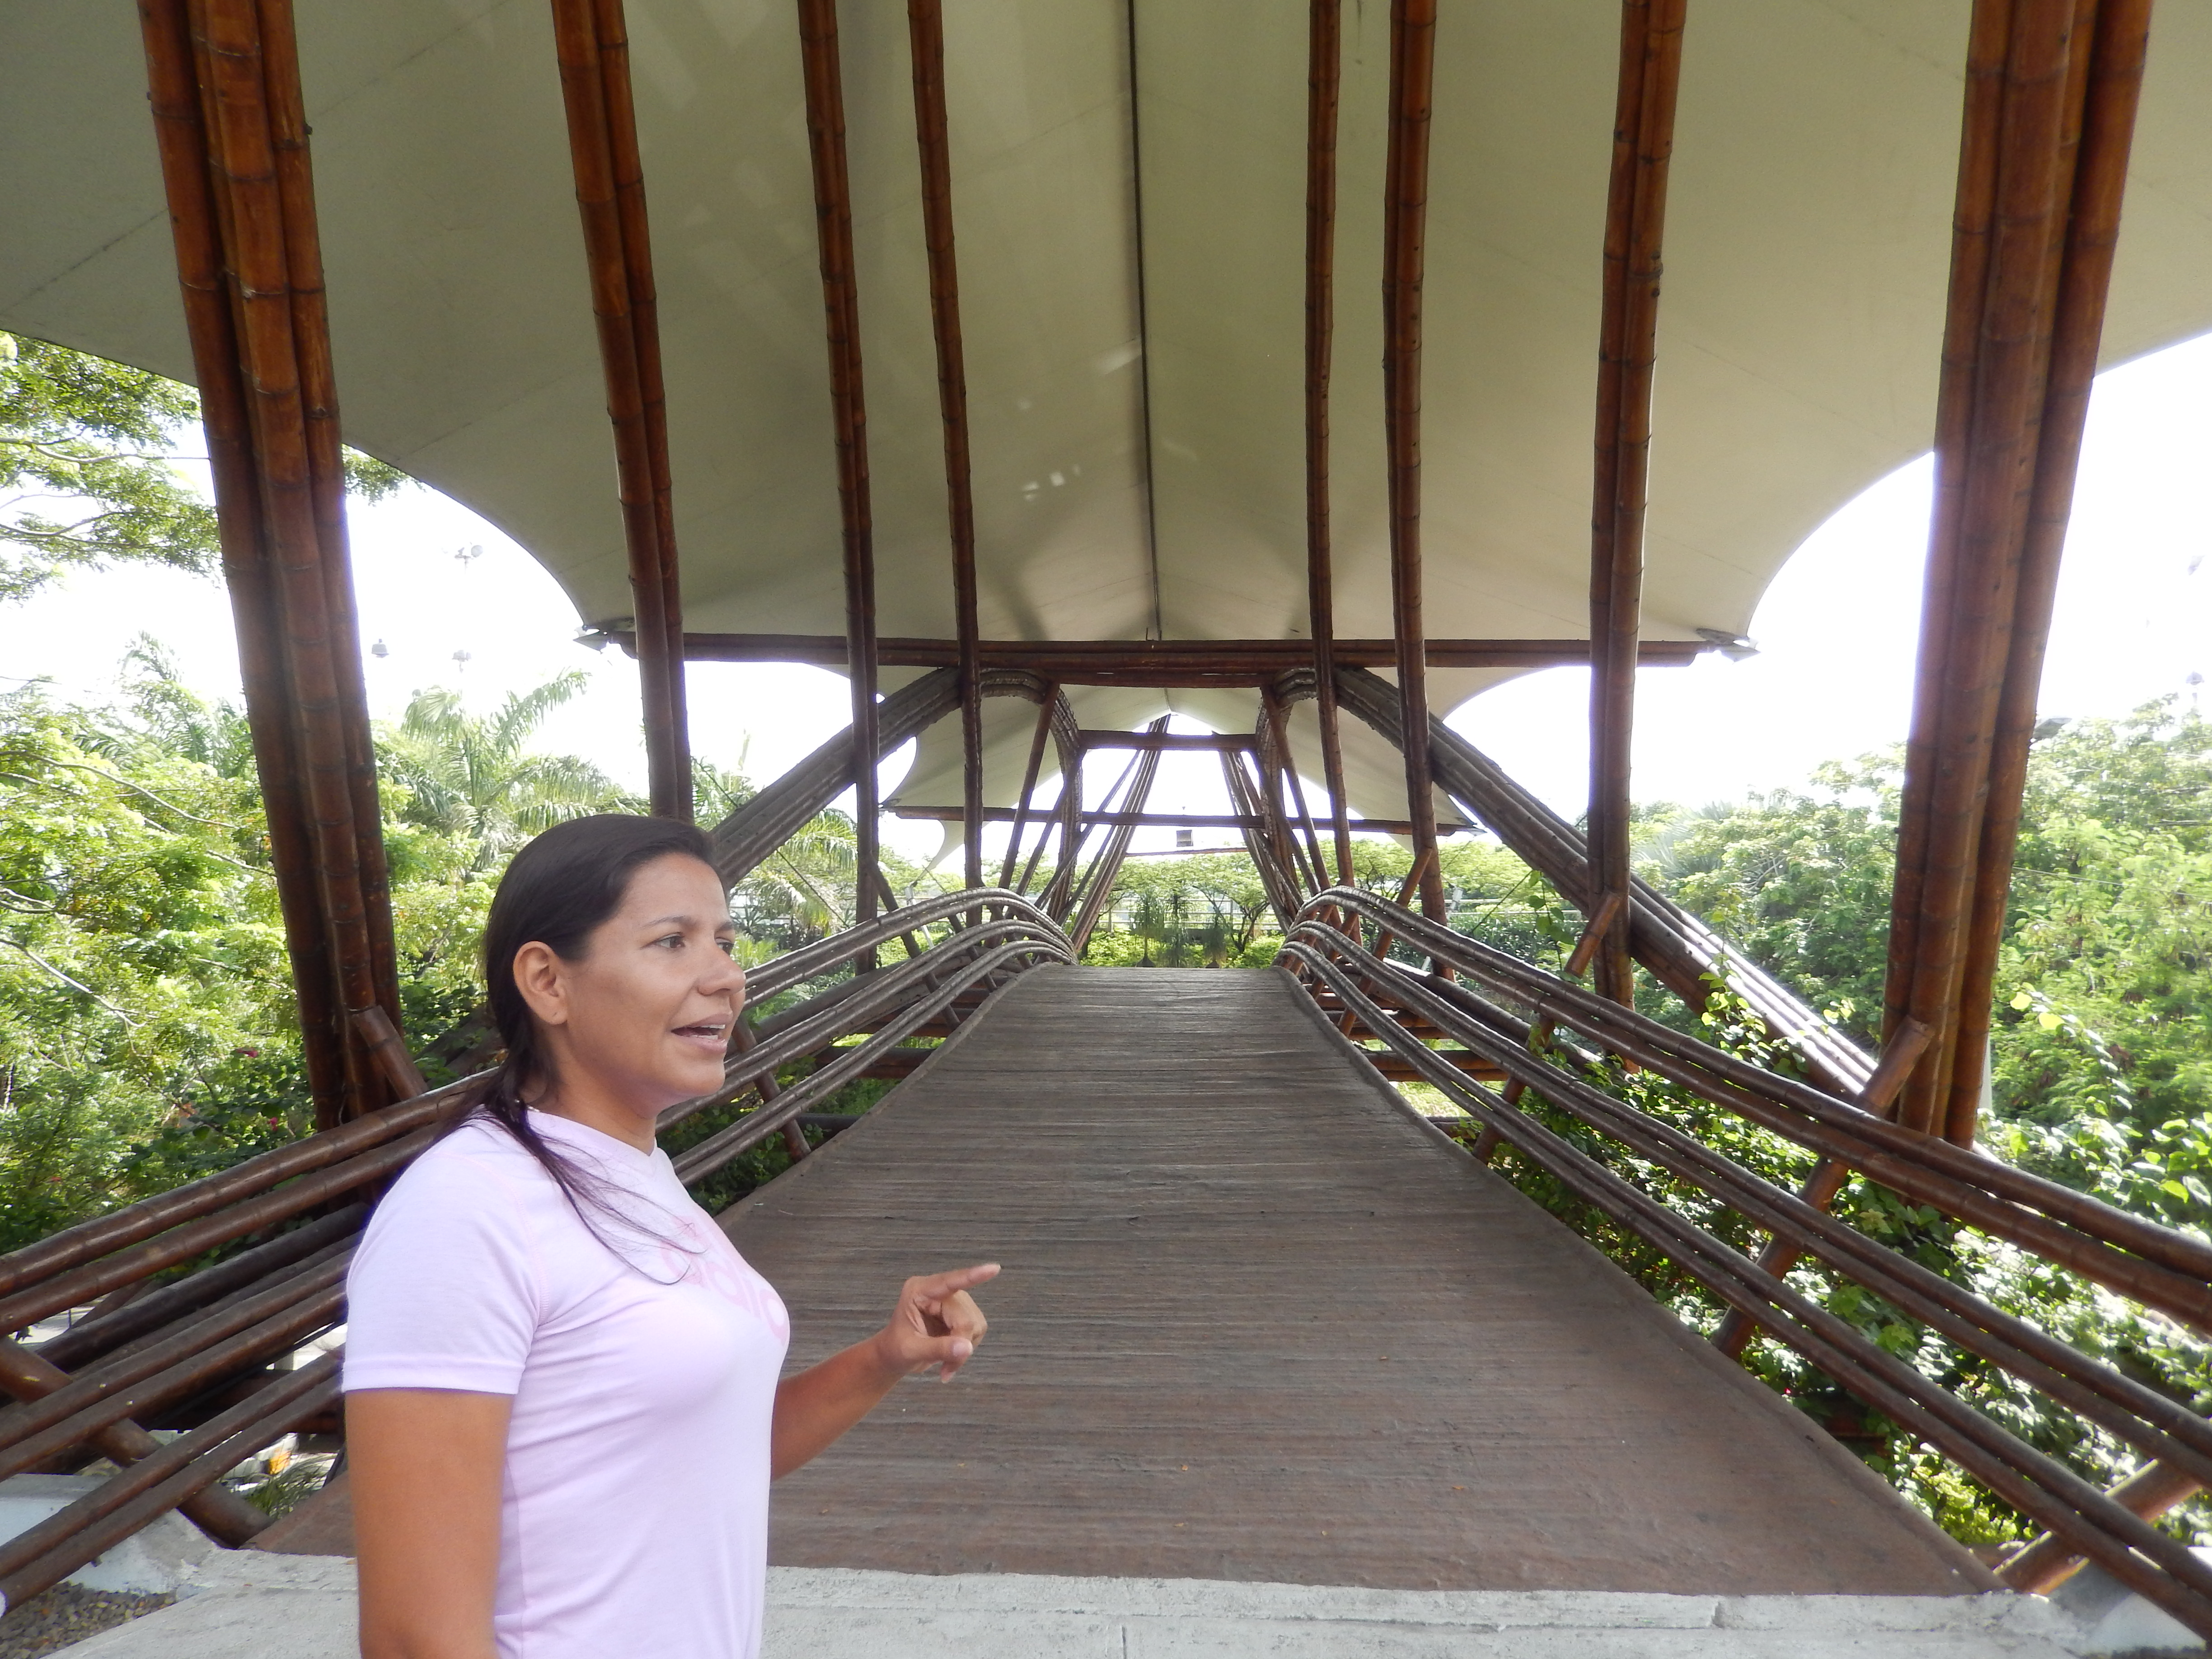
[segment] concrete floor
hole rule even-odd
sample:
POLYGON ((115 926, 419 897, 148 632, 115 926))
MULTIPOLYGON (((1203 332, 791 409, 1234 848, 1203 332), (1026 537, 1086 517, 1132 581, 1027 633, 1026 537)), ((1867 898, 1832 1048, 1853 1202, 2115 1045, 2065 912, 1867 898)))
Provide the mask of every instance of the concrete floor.
MULTIPOLYGON (((1175 1580, 983 1575, 933 1577, 832 1569, 771 1568, 765 1659, 2068 1659, 2072 1627, 2046 1601, 2002 1594, 1967 1597, 1720 1596, 1601 1592, 1441 1592, 1175 1580)), ((73 1659, 354 1659, 356 1610, 349 1559, 237 1552, 212 1557, 178 1604, 66 1650, 73 1659)))

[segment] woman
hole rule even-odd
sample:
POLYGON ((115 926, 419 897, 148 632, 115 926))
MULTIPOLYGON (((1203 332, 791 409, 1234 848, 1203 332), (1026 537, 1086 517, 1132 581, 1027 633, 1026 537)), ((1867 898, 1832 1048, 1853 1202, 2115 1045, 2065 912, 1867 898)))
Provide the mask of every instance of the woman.
POLYGON ((407 1170, 378 1207, 352 1266, 344 1382, 366 1659, 750 1659, 760 1644, 769 1482, 830 1445, 905 1376, 933 1367, 947 1380, 974 1351, 986 1324, 967 1291, 997 1273, 990 1265, 907 1280, 888 1324, 869 1340, 779 1382, 789 1328, 781 1302, 685 1193, 653 1138, 660 1110, 717 1088, 744 991, 725 895, 700 831, 670 821, 604 815, 560 824, 518 853, 498 888, 487 924, 483 965, 507 1058, 478 1104, 407 1170))

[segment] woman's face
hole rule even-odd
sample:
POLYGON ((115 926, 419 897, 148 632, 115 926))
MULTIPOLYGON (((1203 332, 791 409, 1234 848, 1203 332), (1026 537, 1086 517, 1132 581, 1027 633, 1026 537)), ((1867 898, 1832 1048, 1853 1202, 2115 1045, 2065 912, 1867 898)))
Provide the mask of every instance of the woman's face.
POLYGON ((689 855, 667 854, 635 870, 617 911, 590 935, 587 951, 577 960, 562 960, 541 944, 526 945, 516 955, 517 981, 547 1032, 562 1097, 583 1090, 647 1114, 720 1087, 726 1048, 743 1000, 744 975, 731 955, 735 938, 723 890, 713 869, 689 855))

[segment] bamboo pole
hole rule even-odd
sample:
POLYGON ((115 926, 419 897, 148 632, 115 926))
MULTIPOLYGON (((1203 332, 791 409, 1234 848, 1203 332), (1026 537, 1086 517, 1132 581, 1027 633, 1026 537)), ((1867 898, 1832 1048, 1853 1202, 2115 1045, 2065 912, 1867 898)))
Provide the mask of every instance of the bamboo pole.
MULTIPOLYGON (((337 657, 358 644, 333 635, 314 500, 307 414, 290 281, 289 226, 276 176, 276 143, 258 10, 250 0, 198 0, 196 44, 218 192, 228 199, 233 299, 261 498, 261 518, 276 592, 310 831, 342 1004, 348 1011, 377 1004, 337 657)), ((351 1069, 360 1072, 358 1048, 347 1046, 351 1069)), ((356 1079, 357 1101, 368 1094, 356 1079)))
MULTIPOLYGON (((1054 908, 1055 892, 1064 896, 1066 887, 1063 874, 1072 882, 1074 860, 1077 855, 1083 791, 1082 765, 1084 753, 1072 711, 1062 697, 1056 700, 1054 726, 1061 766, 1060 795, 1057 805, 1059 857, 1054 876, 1037 902, 1058 922, 1066 912, 1054 908), (1068 717, 1063 732, 1058 714, 1065 708, 1068 717)), ((1049 833, 1041 838, 1018 889, 1025 894, 1036 866, 1050 839, 1049 833)))
POLYGON ((909 0, 908 16, 932 312, 938 364, 955 593, 956 626, 961 682, 966 885, 974 889, 984 884, 981 846, 983 769, 977 584, 966 390, 951 198, 941 0, 909 0))
POLYGON ((679 562, 675 527, 657 300, 623 0, 593 0, 613 178, 655 516, 659 606, 665 640, 660 656, 665 728, 658 738, 665 757, 673 809, 665 815, 690 818, 693 810, 679 562))
MULTIPOLYGON (((1420 546, 1419 447, 1421 307, 1436 0, 1391 0, 1390 132, 1388 149, 1384 268, 1385 340, 1384 370, 1394 633, 1401 714, 1406 732, 1423 733, 1428 726, 1420 546)), ((1417 854, 1428 854, 1421 893, 1424 914, 1440 921, 1446 914, 1443 890, 1435 859, 1435 811, 1428 746, 1417 741, 1404 745, 1409 810, 1417 854)))
POLYGON ((1263 688, 1263 705, 1267 710, 1291 805, 1295 810, 1316 894, 1330 886, 1317 829, 1288 741, 1288 708, 1282 697, 1263 688))
MULTIPOLYGON (((1872 1115, 1891 1116, 1897 1096, 1934 1035, 1920 1022, 1909 1020, 1899 1026, 1886 1046, 1875 1071, 1857 1097, 1857 1104, 1872 1115)), ((1823 1157, 1802 1187, 1798 1195, 1802 1201, 1825 1212, 1831 1206, 1851 1174, 1850 1165, 1839 1159, 1823 1157)), ((1714 1346, 1732 1358, 1740 1358, 1754 1331, 1751 1322, 1733 1312, 1723 1317, 1712 1339, 1714 1346)), ((1801 1249, 1778 1235, 1770 1239, 1757 1261, 1762 1270, 1782 1278, 1802 1256, 1801 1249)))
MULTIPOLYGON (((1998 1576, 2009 1589, 2026 1595, 2045 1595, 2073 1573, 2086 1559, 2073 1541, 2047 1531, 2008 1559, 1997 1569, 1998 1576)), ((2124 1510, 2145 1520, 2154 1520, 2203 1489, 2203 1482, 2188 1472, 2154 1460, 2109 1490, 2106 1495, 2124 1510)))
POLYGON ((140 11, 148 64, 151 106, 216 502, 226 588, 234 616, 248 721, 264 800, 276 880, 300 1012, 305 1068, 319 1121, 341 1116, 347 1085, 345 1060, 307 817, 296 785, 295 736, 289 719, 278 619, 263 549, 252 433, 237 367, 238 351, 189 20, 185 0, 141 0, 140 11))
POLYGON ((550 0, 575 186, 606 389, 634 606, 653 811, 689 820, 691 811, 683 647, 657 312, 621 0, 550 0))
POLYGON ((1990 751, 1990 775, 1961 976, 1959 1027, 1943 1132, 1958 1145, 1972 1144, 1986 1067, 1997 954, 2002 941, 2044 659, 2118 237, 2131 137, 2145 64, 2152 0, 2099 0, 2090 58, 2078 70, 2086 78, 2063 257, 2008 651, 1990 751))
POLYGON ((1978 0, 1970 42, 1944 368, 1938 409, 1937 477, 1914 714, 1901 811, 1885 1027, 1917 1018, 1936 1036, 1906 1086, 1898 1116, 1906 1126, 1968 1143, 1975 1128, 1989 990, 2003 915, 2040 660, 2118 220, 2148 9, 2119 0, 2108 17, 2087 0, 1978 0))
MULTIPOLYGON (((1077 918, 1067 933, 1079 961, 1111 896, 1113 886, 1137 829, 1133 822, 1114 825, 1098 858, 1087 876, 1077 918)), ((1127 816, 1141 816, 1158 769, 1161 750, 1146 748, 1134 755, 1123 810, 1127 816)), ((1164 714, 1149 728, 1155 732, 1164 732, 1169 718, 1164 714)))
MULTIPOLYGON (((1001 887, 1012 889, 1022 839, 1040 772, 1044 748, 1051 729, 1056 688, 1049 688, 1039 710, 999 884, 1001 887)), ((970 811, 963 801, 963 819, 970 811)))
MULTIPOLYGON (((213 1486, 177 1506, 204 1533, 222 1545, 241 1546, 269 1523, 269 1517, 235 1493, 213 1486)), ((0 1389, 19 1401, 36 1401, 70 1383, 68 1375, 9 1339, 0 1338, 0 1389)), ((144 1427, 127 1418, 102 1427, 88 1437, 88 1444, 125 1468, 158 1454, 162 1447, 144 1427)), ((153 11, 159 0, 150 0, 145 10, 153 11)))
POLYGON ((331 632, 340 647, 332 653, 356 833, 356 852, 373 977, 378 987, 393 987, 390 1005, 372 1004, 396 1020, 397 952, 390 907, 390 877, 381 830, 381 815, 351 566, 342 442, 312 168, 293 15, 289 4, 264 4, 259 11, 278 186, 285 218, 288 274, 301 371, 313 504, 331 632))
POLYGON ((1310 617, 1325 782, 1330 797, 1337 880, 1346 884, 1352 880, 1352 856, 1336 697, 1330 493, 1329 394, 1333 350, 1334 222, 1336 203, 1335 153, 1341 69, 1341 0, 1311 0, 1310 20, 1305 336, 1305 424, 1310 617))
MULTIPOLYGON (((980 640, 977 647, 984 672, 1024 672, 1067 684, 1167 686, 1212 684, 1267 685, 1285 673, 1311 672, 1311 642, 1285 640, 980 640)), ((1588 664, 1592 659, 1589 641, 1581 640, 1433 638, 1425 641, 1429 667, 1535 669, 1588 664)), ((848 662, 845 635, 695 632, 685 635, 686 658, 693 661, 795 662, 836 667, 848 662)), ((880 666, 957 667, 957 640, 885 635, 877 641, 880 666)), ((1332 647, 1337 668, 1394 666, 1397 650, 1392 639, 1337 639, 1332 647)), ((1683 665, 1718 647, 1708 641, 1644 640, 1638 645, 1638 662, 1644 667, 1683 665)), ((635 636, 621 629, 604 629, 599 635, 629 651, 635 636)))
MULTIPOLYGON (((1589 811, 1590 871, 1583 905, 1593 915, 1605 896, 1629 890, 1631 763, 1662 240, 1686 0, 1623 0, 1618 97, 1605 233, 1596 423, 1591 587, 1591 766, 1589 811)), ((1598 944, 1595 981, 1600 993, 1626 1004, 1633 999, 1629 919, 1624 906, 1598 944)))
POLYGON ((1106 791, 1097 811, 1081 811, 1079 793, 1064 804, 1068 809, 1065 824, 1073 841, 1071 850, 1068 833, 1063 836, 1062 858, 1045 896, 1044 908, 1056 922, 1073 913, 1088 890, 1087 876, 1078 870, 1078 861, 1092 833, 1109 817, 1108 811, 1118 800, 1125 810, 1128 803, 1125 792, 1133 785, 1141 763, 1157 757, 1148 751, 1138 750, 1106 791))
POLYGON ((151 101, 216 496, 220 537, 240 644, 240 666, 301 1018, 306 1066, 319 1124, 327 1127, 392 1098, 346 1022, 350 1011, 375 1007, 397 1018, 398 999, 386 872, 344 540, 343 468, 304 118, 289 7, 279 0, 148 0, 140 7, 151 101))
MULTIPOLYGON (((726 885, 734 885, 851 786, 860 767, 850 731, 838 733, 736 810, 711 832, 716 866, 726 885)), ((877 758, 925 731, 957 708, 957 676, 943 668, 898 689, 878 706, 877 758)))
POLYGON ((1263 690, 1249 751, 1255 758, 1259 782, 1259 798, 1278 856, 1303 894, 1310 882, 1316 893, 1328 886, 1316 848, 1314 861, 1309 866, 1291 819, 1286 774, 1289 770, 1278 702, 1270 690, 1263 690))
POLYGON ((1296 873, 1285 868, 1278 855, 1279 843, 1272 834, 1273 824, 1265 813, 1262 800, 1264 788, 1246 771, 1247 757, 1242 751, 1224 750, 1218 751, 1225 784, 1233 811, 1239 817, 1242 836, 1279 927, 1286 935, 1295 925, 1302 897, 1296 873))
MULTIPOLYGON (((856 926, 875 918, 879 857, 876 727, 876 606, 866 428, 836 0, 797 0, 823 289, 842 536, 847 615, 847 653, 853 710, 852 733, 855 756, 856 926)), ((859 972, 875 967, 872 951, 856 961, 859 972)))

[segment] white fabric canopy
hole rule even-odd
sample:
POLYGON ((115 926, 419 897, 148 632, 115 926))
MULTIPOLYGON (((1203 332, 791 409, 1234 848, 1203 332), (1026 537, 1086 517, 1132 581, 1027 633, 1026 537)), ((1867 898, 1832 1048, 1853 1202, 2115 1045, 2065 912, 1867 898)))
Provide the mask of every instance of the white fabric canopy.
MULTIPOLYGON (((1306 5, 1289 0, 945 0, 952 164, 970 395, 983 633, 992 638, 1296 638, 1305 633, 1302 386, 1306 5)), ((1930 443, 1958 138, 1966 0, 1692 0, 1666 237, 1644 618, 1649 638, 1741 630, 1779 564, 1825 515, 1930 443)), ((542 559, 592 623, 629 610, 614 470, 544 0, 297 0, 346 437, 484 514, 542 559)), ((1585 632, 1599 264, 1620 24, 1612 0, 1443 0, 1439 23, 1428 234, 1424 424, 1427 627, 1433 636, 1580 638, 1585 632)), ((778 0, 628 0, 659 289, 684 604, 693 629, 842 634, 843 611, 822 308, 793 9, 778 0)), ((132 7, 0 0, 0 326, 191 379, 132 7)), ((903 6, 848 2, 842 11, 883 634, 951 635, 951 589, 903 6)), ((1346 5, 1333 469, 1340 635, 1389 633, 1381 408, 1381 250, 1388 6, 1346 5)), ((2212 6, 2172 3, 2158 15, 2105 346, 2111 362, 2212 326, 2212 6)), ((1171 705, 1220 728, 1250 728, 1249 694, 1074 691, 1085 725, 1131 726, 1171 705)), ((1348 725, 1354 804, 1376 817, 1405 812, 1395 755, 1348 725)), ((1027 750, 1030 711, 993 707, 988 799, 1010 801, 1027 750)), ((957 733, 940 726, 902 792, 908 800, 957 800, 957 733)), ((1504 676, 1458 670, 1432 677, 1439 710, 1504 676)))

